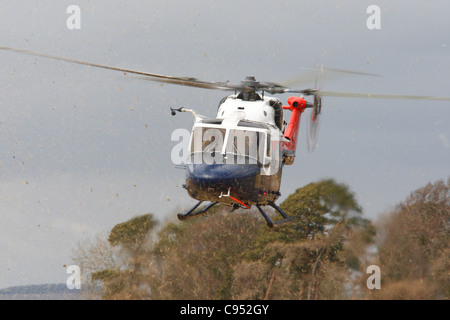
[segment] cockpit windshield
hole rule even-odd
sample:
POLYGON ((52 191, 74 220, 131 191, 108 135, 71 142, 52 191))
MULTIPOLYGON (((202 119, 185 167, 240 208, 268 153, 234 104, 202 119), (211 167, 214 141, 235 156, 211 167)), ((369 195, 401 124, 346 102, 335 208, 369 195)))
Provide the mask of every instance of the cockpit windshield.
POLYGON ((266 149, 271 143, 266 143, 266 137, 270 137, 265 132, 256 130, 234 129, 228 129, 213 127, 196 127, 194 129, 191 141, 191 154, 195 163, 207 163, 211 162, 215 163, 246 164, 256 164, 262 162, 264 155, 268 153, 266 149))
POLYGON ((193 137, 191 143, 191 152, 216 152, 221 153, 223 148, 224 141, 226 134, 226 129, 219 128, 201 127, 195 127, 193 133, 193 137))
POLYGON ((227 153, 235 154, 239 156, 244 156, 248 157, 252 159, 258 159, 258 152, 260 147, 264 148, 264 146, 261 142, 265 141, 261 138, 262 132, 246 130, 236 129, 230 129, 228 135, 226 150, 227 153))

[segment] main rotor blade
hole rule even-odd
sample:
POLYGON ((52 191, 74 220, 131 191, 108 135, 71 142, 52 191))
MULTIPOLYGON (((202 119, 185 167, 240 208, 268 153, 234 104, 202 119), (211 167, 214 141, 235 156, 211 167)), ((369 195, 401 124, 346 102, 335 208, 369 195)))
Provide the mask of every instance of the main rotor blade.
MULTIPOLYGON (((24 54, 52 59, 82 65, 99 68, 123 72, 145 77, 145 79, 165 83, 209 89, 232 91, 266 91, 273 94, 286 93, 298 93, 306 95, 313 95, 335 97, 370 98, 381 99, 402 99, 425 100, 431 100, 450 101, 450 97, 421 96, 407 95, 379 94, 324 91, 316 89, 292 89, 276 83, 268 82, 264 82, 254 87, 249 87, 243 84, 233 85, 228 82, 212 82, 202 81, 195 78, 170 76, 117 67, 94 63, 52 55, 26 50, 7 47, 0 47, 0 50, 10 51, 24 54)), ((350 74, 380 76, 378 75, 369 73, 339 69, 325 68, 323 69, 339 73, 346 73, 350 74)))
POLYGON ((428 96, 405 95, 383 94, 362 93, 344 92, 327 91, 317 90, 318 91, 310 90, 302 90, 303 92, 307 92, 311 95, 315 95, 333 97, 343 97, 358 98, 381 99, 390 99, 413 100, 429 100, 446 101, 450 101, 450 97, 428 96))
POLYGON ((300 74, 298 76, 277 82, 278 87, 283 87, 287 88, 292 87, 296 87, 304 85, 308 85, 308 86, 317 81, 318 76, 320 75, 321 81, 328 81, 336 79, 340 79, 346 76, 356 75, 357 76, 369 76, 382 77, 382 75, 372 73, 343 69, 331 68, 320 66, 322 67, 306 68, 300 68, 308 72, 300 74))
POLYGON ((315 68, 305 68, 303 69, 315 71, 319 71, 322 73, 329 71, 336 73, 344 74, 361 75, 368 76, 383 77, 382 75, 368 72, 358 71, 346 69, 342 69, 325 67, 319 67, 315 68))
POLYGON ((235 88, 226 82, 211 82, 201 81, 195 78, 170 76, 140 71, 105 65, 73 59, 52 55, 26 50, 7 47, 0 47, 0 50, 10 51, 24 54, 52 59, 82 65, 99 68, 117 71, 148 77, 149 80, 180 85, 196 87, 208 89, 231 90, 235 90, 235 88))

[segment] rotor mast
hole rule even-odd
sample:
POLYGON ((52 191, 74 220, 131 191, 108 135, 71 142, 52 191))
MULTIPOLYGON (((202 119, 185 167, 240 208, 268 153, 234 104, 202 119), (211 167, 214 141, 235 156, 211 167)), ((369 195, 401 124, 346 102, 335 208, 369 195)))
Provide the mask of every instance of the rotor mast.
POLYGON ((243 89, 241 93, 242 95, 242 100, 247 101, 253 101, 257 100, 258 96, 256 92, 259 88, 261 83, 255 80, 257 79, 253 76, 248 76, 243 80, 241 81, 242 89, 243 89))

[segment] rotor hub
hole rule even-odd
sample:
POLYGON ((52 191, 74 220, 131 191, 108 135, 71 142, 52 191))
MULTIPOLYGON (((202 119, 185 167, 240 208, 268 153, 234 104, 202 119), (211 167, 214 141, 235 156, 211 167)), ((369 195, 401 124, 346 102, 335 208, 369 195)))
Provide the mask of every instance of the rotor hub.
POLYGON ((243 80, 242 79, 241 84, 245 87, 247 87, 251 89, 253 89, 249 91, 256 91, 259 87, 260 82, 256 81, 256 78, 253 76, 248 76, 243 80))

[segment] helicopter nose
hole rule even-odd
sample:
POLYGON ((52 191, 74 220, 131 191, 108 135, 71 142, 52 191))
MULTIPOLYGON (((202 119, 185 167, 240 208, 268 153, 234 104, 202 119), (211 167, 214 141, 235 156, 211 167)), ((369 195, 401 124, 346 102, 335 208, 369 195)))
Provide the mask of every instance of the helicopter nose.
POLYGON ((255 187, 256 179, 260 171, 259 165, 253 164, 189 164, 187 167, 186 189, 191 197, 199 200, 212 201, 218 201, 224 203, 228 202, 233 203, 233 196, 245 200, 252 200, 255 187))

